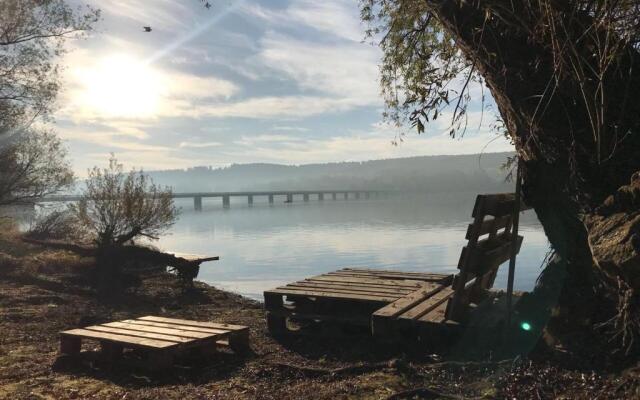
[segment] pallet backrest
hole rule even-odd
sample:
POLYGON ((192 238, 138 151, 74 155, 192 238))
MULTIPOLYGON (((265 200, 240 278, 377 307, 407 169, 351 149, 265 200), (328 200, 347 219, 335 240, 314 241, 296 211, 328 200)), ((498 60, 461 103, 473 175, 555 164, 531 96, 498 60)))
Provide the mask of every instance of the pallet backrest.
MULTIPOLYGON (((514 236, 512 230, 512 222, 516 196, 512 193, 505 194, 486 194, 477 196, 472 214, 473 222, 468 226, 466 234, 467 245, 463 247, 458 264, 460 272, 454 277, 453 286, 455 293, 449 302, 447 309, 447 319, 460 320, 469 304, 480 299, 484 293, 492 287, 499 266, 510 258, 512 241, 517 240, 517 251, 519 251, 523 236, 514 236)), ((527 209, 522 204, 520 209, 527 209)))

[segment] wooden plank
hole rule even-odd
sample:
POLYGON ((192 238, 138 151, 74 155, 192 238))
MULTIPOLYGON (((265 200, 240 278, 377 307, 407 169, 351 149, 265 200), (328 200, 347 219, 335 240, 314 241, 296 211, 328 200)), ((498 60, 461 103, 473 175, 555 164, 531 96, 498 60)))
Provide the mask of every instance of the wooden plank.
MULTIPOLYGON (((189 326, 180 325, 179 329, 183 331, 187 331, 199 333, 212 334, 222 334, 230 331, 229 330, 223 329, 219 329, 205 328, 189 326)), ((124 320, 119 322, 151 327, 172 328, 176 329, 176 325, 172 324, 168 324, 159 322, 154 322, 139 320, 131 320, 124 320)))
POLYGON ((141 317, 136 319, 146 321, 161 322, 171 324, 187 326, 210 328, 217 329, 232 330, 241 330, 248 329, 248 326, 237 325, 221 323, 203 322, 180 319, 162 317, 152 316, 141 317))
POLYGON ((413 320, 417 319, 430 312, 440 305, 444 303, 455 293, 453 289, 448 287, 432 295, 426 299, 412 308, 402 314, 397 318, 413 320))
POLYGON ((350 290, 346 290, 329 288, 317 288, 303 287, 298 287, 294 285, 287 285, 280 287, 276 288, 275 291, 285 290, 302 291, 311 291, 325 293, 338 293, 347 295, 360 296, 368 296, 374 298, 381 298, 385 299, 390 298, 394 299, 393 302, 404 295, 398 294, 383 294, 369 293, 355 292, 350 290))
POLYGON ((356 277, 329 275, 321 275, 306 279, 309 281, 321 281, 342 282, 359 283, 385 286, 390 287, 400 287, 413 288, 414 290, 423 286, 425 282, 419 281, 409 281, 393 280, 375 279, 371 279, 356 277))
POLYGON ((288 287, 303 287, 329 289, 338 289, 358 293, 367 293, 387 295, 392 295, 400 297, 413 291, 412 289, 390 288, 376 288, 357 286, 352 286, 331 282, 322 283, 305 281, 301 281, 285 285, 288 287))
POLYGON ((343 268, 335 272, 345 271, 358 272, 364 272, 374 274, 394 274, 405 275, 423 276, 428 276, 435 275, 432 273, 427 272, 409 271, 383 270, 377 269, 361 268, 351 267, 346 267, 348 268, 343 268))
POLYGON ((199 339, 212 337, 229 332, 227 331, 220 331, 217 333, 207 333, 171 328, 152 326, 133 323, 129 323, 122 321, 114 322, 102 324, 100 326, 125 329, 142 332, 154 333, 194 339, 199 339))
POLYGON ((83 328, 84 329, 90 331, 109 333, 128 336, 142 338, 147 338, 157 340, 172 341, 170 342, 183 343, 190 342, 194 340, 193 338, 189 338, 177 336, 155 333, 138 331, 120 328, 110 327, 98 325, 99 326, 91 326, 83 328))
POLYGON ((471 239, 468 245, 463 247, 458 264, 458 268, 475 266, 483 255, 485 253, 500 247, 506 243, 511 243, 511 234, 508 232, 503 232, 493 238, 485 238, 477 241, 476 245, 471 245, 471 239), (466 258, 470 256, 470 261, 466 258), (473 249, 470 253, 469 248, 473 249))
MULTIPOLYGON (((478 201, 482 204, 478 207, 474 207, 474 211, 472 215, 474 217, 480 213, 487 215, 491 215, 495 217, 498 217, 512 214, 514 208, 515 198, 515 193, 504 193, 500 194, 490 194, 478 195, 476 202, 476 206, 479 206, 478 201)), ((521 210, 524 211, 532 208, 522 203, 521 206, 521 210)))
POLYGON ((376 297, 370 296, 339 293, 332 293, 313 291, 302 291, 282 289, 278 289, 274 290, 266 291, 265 294, 270 294, 291 295, 298 296, 315 297, 339 299, 344 299, 365 302, 388 303, 398 299, 394 297, 376 297))
POLYGON ((393 291, 407 293, 407 294, 413 291, 422 286, 423 285, 413 286, 400 286, 396 285, 392 286, 375 284, 371 284, 358 282, 345 282, 341 280, 316 280, 312 278, 296 282, 294 284, 306 283, 319 284, 327 284, 340 286, 350 288, 357 288, 371 290, 373 289, 374 291, 380 289, 393 291))
POLYGON ((414 275, 394 274, 373 274, 351 271, 337 271, 325 274, 325 276, 352 277, 359 277, 374 280, 390 280, 400 282, 418 282, 416 283, 425 282, 436 282, 446 278, 447 274, 433 274, 421 276, 414 275))
MULTIPOLYGON (((464 247, 460 257, 459 266, 460 269, 465 266, 469 274, 483 274, 490 269, 497 267, 509 259, 511 250, 511 241, 507 239, 503 239, 507 236, 501 233, 495 241, 492 248, 488 238, 478 242, 478 245, 472 255, 471 261, 467 259, 469 251, 464 247)), ((518 236, 518 241, 517 250, 519 251, 523 240, 523 236, 518 236)))
POLYGON ((420 317, 419 320, 420 322, 439 323, 445 323, 446 319, 446 314, 447 304, 448 303, 444 302, 439 305, 426 314, 420 317))
POLYGON ((413 292, 407 296, 403 297, 392 303, 376 311, 373 315, 376 317, 395 317, 403 313, 425 299, 444 289, 445 286, 433 284, 413 292))
POLYGON ((363 273, 370 274, 381 277, 383 276, 396 277, 403 279, 416 280, 433 280, 446 279, 450 274, 444 274, 425 272, 409 272, 399 271, 377 270, 368 270, 352 268, 346 268, 335 272, 336 273, 349 273, 351 274, 356 273, 360 274, 363 273))
POLYGON ((362 295, 375 297, 388 298, 393 298, 397 299, 404 296, 406 294, 398 293, 385 293, 365 291, 360 291, 349 289, 336 288, 330 287, 326 287, 308 286, 302 285, 290 284, 285 286, 276 288, 276 290, 283 289, 289 290, 316 291, 330 293, 341 293, 353 295, 362 295))
POLYGON ((507 215, 502 217, 488 219, 483 221, 479 225, 473 224, 469 224, 466 232, 465 239, 469 240, 472 235, 480 236, 491 233, 494 230, 499 230, 511 225, 511 215, 507 215))
POLYGON ((159 348, 167 348, 177 346, 178 343, 171 341, 143 338, 125 335, 94 331, 83 329, 75 329, 62 332, 61 335, 67 335, 102 340, 106 340, 118 343, 126 343, 131 346, 159 348))

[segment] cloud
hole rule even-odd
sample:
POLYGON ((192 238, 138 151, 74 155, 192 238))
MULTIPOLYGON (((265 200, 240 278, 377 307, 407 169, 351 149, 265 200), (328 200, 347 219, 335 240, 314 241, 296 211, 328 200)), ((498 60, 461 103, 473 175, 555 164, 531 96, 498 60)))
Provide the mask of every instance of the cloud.
POLYGON ((179 145, 180 148, 205 148, 222 146, 223 144, 219 142, 181 142, 179 145))
POLYGON ((367 45, 359 43, 330 44, 312 43, 269 31, 261 41, 262 49, 259 58, 265 66, 280 71, 296 82, 301 88, 331 95, 344 99, 348 99, 352 105, 381 105, 378 86, 378 68, 379 54, 377 50, 367 45))
POLYGON ((303 132, 307 132, 311 129, 302 127, 294 126, 289 126, 283 125, 285 126, 280 126, 276 125, 271 128, 272 130, 277 131, 288 131, 303 132))

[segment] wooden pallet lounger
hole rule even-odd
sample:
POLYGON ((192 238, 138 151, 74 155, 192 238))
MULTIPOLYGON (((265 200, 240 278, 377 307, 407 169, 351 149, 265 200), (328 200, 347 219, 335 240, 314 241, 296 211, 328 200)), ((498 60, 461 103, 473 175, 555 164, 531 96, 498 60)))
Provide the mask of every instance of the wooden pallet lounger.
POLYGON ((248 338, 249 331, 247 326, 205 322, 150 316, 130 319, 65 331, 61 332, 61 353, 73 356, 80 354, 82 339, 89 339, 100 341, 102 354, 110 361, 115 361, 121 356, 123 349, 130 349, 143 350, 147 355, 145 367, 149 369, 161 369, 170 366, 175 358, 188 351, 195 350, 207 353, 214 351, 218 345, 228 346, 236 352, 243 352, 249 349, 248 338))
POLYGON ((519 250, 523 237, 512 235, 512 213, 515 205, 513 194, 478 195, 472 215, 473 223, 468 226, 466 237, 468 243, 462 250, 458 266, 460 271, 457 275, 415 272, 387 271, 353 268, 346 268, 293 283, 264 292, 268 328, 273 333, 288 332, 286 320, 338 322, 369 327, 374 335, 384 337, 409 328, 452 328, 464 322, 473 304, 481 301, 492 286, 499 266, 509 259, 513 240, 519 250))

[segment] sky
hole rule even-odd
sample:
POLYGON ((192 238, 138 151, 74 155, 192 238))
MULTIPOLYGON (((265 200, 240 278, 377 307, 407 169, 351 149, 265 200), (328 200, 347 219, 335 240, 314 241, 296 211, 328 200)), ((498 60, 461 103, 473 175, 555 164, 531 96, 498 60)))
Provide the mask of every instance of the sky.
POLYGON ((215 0, 211 9, 206 9, 199 0, 69 0, 74 4, 89 4, 102 10, 102 18, 89 38, 69 42, 70 53, 64 58, 63 87, 55 117, 57 130, 67 145, 74 169, 81 176, 93 165, 105 165, 111 152, 127 166, 149 170, 186 168, 196 166, 222 167, 235 163, 266 163, 297 164, 349 161, 442 154, 462 154, 512 150, 512 146, 492 131, 492 110, 482 112, 477 100, 469 110, 469 128, 462 139, 450 139, 446 118, 439 118, 422 136, 410 131, 397 147, 391 143, 401 131, 382 122, 384 104, 380 95, 378 67, 381 53, 377 47, 364 40, 364 28, 359 19, 358 1, 352 0, 271 0, 267 1, 215 0), (144 32, 143 26, 151 26, 152 32, 144 32))

